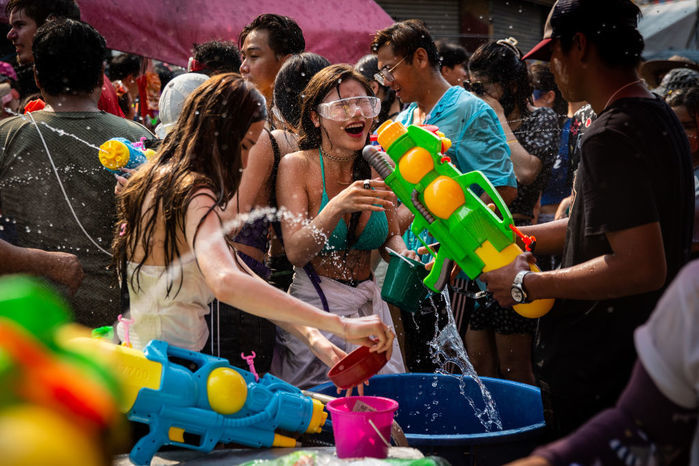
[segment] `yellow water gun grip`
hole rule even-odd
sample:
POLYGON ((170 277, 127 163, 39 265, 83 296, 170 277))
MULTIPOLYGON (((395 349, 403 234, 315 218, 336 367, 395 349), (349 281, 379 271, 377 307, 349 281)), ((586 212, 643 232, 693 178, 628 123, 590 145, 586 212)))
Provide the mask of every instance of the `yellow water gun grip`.
MULTIPOLYGON (((523 253, 521 249, 516 243, 513 243, 502 250, 498 252, 494 246, 489 241, 485 241, 475 252, 483 262, 484 266, 482 272, 488 272, 502 267, 511 263, 518 256, 523 253)), ((553 306, 555 299, 540 299, 530 303, 518 304, 513 307, 516 312, 526 318, 537 318, 546 314, 553 306)), ((530 269, 534 272, 540 272, 540 269, 534 264, 530 264, 530 269)))

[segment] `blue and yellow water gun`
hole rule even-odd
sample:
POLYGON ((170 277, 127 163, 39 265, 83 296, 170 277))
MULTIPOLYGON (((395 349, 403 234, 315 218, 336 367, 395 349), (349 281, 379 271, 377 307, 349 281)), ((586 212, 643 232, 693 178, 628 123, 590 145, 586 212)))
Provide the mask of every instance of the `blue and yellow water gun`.
MULTIPOLYGON (((378 142, 387 152, 382 154, 375 146, 366 146, 362 155, 384 179, 386 183, 415 216, 411 229, 436 258, 432 269, 424 281, 425 285, 438 293, 446 284, 455 261, 471 280, 476 278, 481 274, 507 265, 523 252, 515 241, 515 235, 522 235, 514 225, 511 213, 495 188, 479 170, 463 174, 452 164, 449 157, 444 154, 452 143, 437 132, 412 124, 406 129, 401 123, 388 120, 378 128, 378 142), (502 216, 498 217, 471 187, 475 185, 481 188, 493 201, 502 216), (419 236, 426 229, 440 244, 438 252, 434 253, 419 236), (395 164, 395 169, 386 158, 386 153, 395 164)), ((553 305, 554 299, 544 299, 514 306, 515 311, 526 317, 537 318, 547 313, 553 305)), ((539 268, 532 264, 531 269, 538 272, 539 268)), ((526 243, 530 238, 522 236, 526 243)))
POLYGON ((130 460, 137 465, 148 465, 154 454, 164 445, 173 445, 206 452, 211 451, 219 442, 240 444, 252 447, 295 447, 297 441, 293 438, 275 431, 279 429, 286 434, 319 433, 327 418, 323 403, 302 394, 299 389, 268 373, 257 382, 252 373, 229 365, 227 360, 175 347, 163 341, 153 340, 141 351, 123 346, 118 346, 97 338, 82 338, 73 340, 74 349, 101 355, 111 361, 111 365, 120 376, 124 397, 121 409, 131 421, 149 424, 149 433, 138 441, 130 453, 130 460))
POLYGON ((111 138, 99 147, 99 159, 104 168, 115 174, 123 176, 122 168, 134 169, 149 160, 156 152, 151 149, 144 148, 144 138, 139 142, 132 142, 125 138, 111 138))

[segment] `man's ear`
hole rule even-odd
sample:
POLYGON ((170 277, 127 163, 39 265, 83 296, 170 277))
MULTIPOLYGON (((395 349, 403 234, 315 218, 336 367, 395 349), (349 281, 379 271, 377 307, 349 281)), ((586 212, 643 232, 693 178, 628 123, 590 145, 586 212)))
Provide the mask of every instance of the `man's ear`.
POLYGON ((380 87, 379 83, 377 81, 371 80, 369 84, 375 96, 378 96, 378 92, 380 87))
POLYGON ((98 85, 100 89, 102 88, 104 84, 105 68, 105 63, 103 63, 98 81, 98 85))
POLYGON ((573 39, 574 45, 573 47, 581 58, 581 61, 586 61, 589 55, 589 43, 585 34, 579 32, 575 34, 573 39))
POLYGON ((37 87, 41 92, 42 89, 41 84, 40 84, 38 76, 38 72, 35 65, 33 65, 33 70, 34 80, 37 87))
POLYGON ((279 56, 278 60, 280 68, 293 54, 285 54, 287 55, 279 56))
POLYGON ((413 65, 421 69, 423 69, 431 66, 429 62, 429 58, 427 52, 424 48, 420 47, 413 54, 413 65))
POLYGON ((549 90, 551 91, 547 91, 544 95, 544 101, 548 106, 552 106, 554 102, 556 97, 556 92, 553 90, 549 90))

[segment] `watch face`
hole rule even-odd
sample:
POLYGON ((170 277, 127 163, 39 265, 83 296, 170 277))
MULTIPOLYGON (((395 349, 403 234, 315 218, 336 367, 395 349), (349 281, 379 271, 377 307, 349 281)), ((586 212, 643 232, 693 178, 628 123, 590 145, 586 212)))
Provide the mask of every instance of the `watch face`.
POLYGON ((519 288, 514 287, 512 288, 511 289, 511 295, 514 301, 518 303, 522 302, 524 298, 523 293, 519 288))

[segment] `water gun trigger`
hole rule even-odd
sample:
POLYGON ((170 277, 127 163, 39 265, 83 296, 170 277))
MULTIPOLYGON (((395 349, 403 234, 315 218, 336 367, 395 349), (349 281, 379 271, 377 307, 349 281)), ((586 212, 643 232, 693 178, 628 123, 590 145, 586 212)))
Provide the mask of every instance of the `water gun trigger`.
POLYGON ((433 292, 441 292, 447 284, 448 284, 453 266, 453 260, 447 257, 445 253, 438 252, 436 259, 430 272, 424 282, 433 292))

